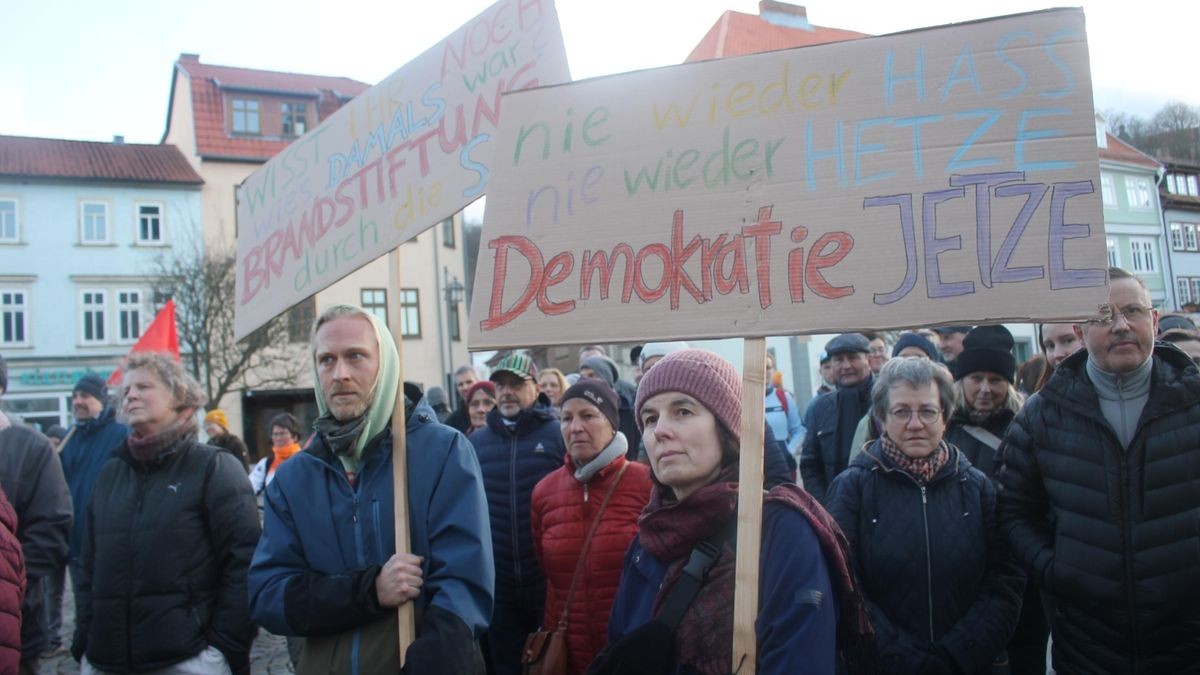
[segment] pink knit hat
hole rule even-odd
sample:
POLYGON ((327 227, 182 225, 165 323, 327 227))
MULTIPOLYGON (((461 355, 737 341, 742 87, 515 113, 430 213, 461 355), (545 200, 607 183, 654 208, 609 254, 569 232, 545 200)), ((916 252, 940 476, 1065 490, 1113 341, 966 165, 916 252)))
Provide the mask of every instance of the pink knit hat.
POLYGON ((638 388, 635 409, 639 430, 643 429, 640 411, 647 400, 663 392, 681 392, 693 397, 707 409, 736 437, 740 439, 742 382, 740 377, 733 365, 714 353, 698 349, 687 349, 669 354, 658 361, 642 379, 638 388))

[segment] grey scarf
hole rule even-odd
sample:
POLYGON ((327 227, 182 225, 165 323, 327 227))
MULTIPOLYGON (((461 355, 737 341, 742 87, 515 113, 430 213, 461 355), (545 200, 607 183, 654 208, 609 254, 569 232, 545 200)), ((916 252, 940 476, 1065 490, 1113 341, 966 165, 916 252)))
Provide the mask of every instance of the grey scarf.
POLYGON ((364 414, 354 419, 343 422, 333 417, 332 413, 328 412, 316 420, 313 425, 314 430, 323 437, 335 454, 339 456, 350 456, 354 454, 356 441, 365 428, 367 423, 368 415, 364 414))
POLYGON ((578 466, 574 474, 575 479, 583 483, 588 483, 599 472, 618 458, 626 454, 628 447, 627 441, 623 433, 617 432, 610 444, 595 457, 582 466, 578 466))

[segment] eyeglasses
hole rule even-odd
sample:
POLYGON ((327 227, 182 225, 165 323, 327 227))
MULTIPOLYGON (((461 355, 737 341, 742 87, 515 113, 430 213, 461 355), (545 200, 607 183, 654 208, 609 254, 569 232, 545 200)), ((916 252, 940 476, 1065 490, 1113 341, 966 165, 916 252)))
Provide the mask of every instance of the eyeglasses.
POLYGON ((921 408, 917 410, 913 410, 908 408, 895 408, 888 412, 889 416, 896 421, 908 424, 914 415, 924 424, 928 425, 936 422, 941 418, 942 410, 939 408, 921 408))
POLYGON ((1095 326, 1110 326, 1118 316, 1123 316, 1128 324, 1146 320, 1150 315, 1153 308, 1134 304, 1121 309, 1116 309, 1107 305, 1100 307, 1097 316, 1087 320, 1087 324, 1095 326))
POLYGON ((868 351, 870 355, 879 356, 888 354, 886 348, 880 347, 878 348, 872 348, 868 351))

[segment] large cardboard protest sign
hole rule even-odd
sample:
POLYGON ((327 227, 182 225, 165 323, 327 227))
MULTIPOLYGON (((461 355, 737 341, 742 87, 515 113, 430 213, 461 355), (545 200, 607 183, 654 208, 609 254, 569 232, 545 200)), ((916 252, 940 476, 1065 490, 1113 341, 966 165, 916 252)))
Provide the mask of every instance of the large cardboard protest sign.
POLYGON ((239 339, 288 307, 317 292, 458 211, 484 193, 489 180, 492 149, 504 93, 569 80, 565 51, 553 0, 501 0, 363 94, 355 98, 245 180, 238 193, 237 299, 235 331, 239 339))
POLYGON ((631 73, 506 95, 486 211, 471 328, 471 348, 678 338, 717 338, 970 322, 1082 317, 1105 300, 1105 249, 1084 15, 1078 10, 1052 10, 867 39, 631 73))

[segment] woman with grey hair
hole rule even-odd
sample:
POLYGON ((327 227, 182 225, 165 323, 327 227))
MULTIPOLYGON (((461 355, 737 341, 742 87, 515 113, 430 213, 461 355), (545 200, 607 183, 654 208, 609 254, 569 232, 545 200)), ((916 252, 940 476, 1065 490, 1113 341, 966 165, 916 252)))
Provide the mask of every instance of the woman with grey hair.
POLYGON ((257 630, 248 615, 246 574, 260 531, 256 505, 243 469, 233 455, 197 442, 197 412, 206 399, 198 383, 167 354, 141 353, 131 355, 123 366, 122 413, 132 431, 100 471, 86 516, 80 575, 76 591, 77 622, 71 654, 81 660, 81 673, 153 672, 173 675, 249 673, 249 648, 257 630))
POLYGON ((944 436, 954 400, 953 383, 946 368, 926 359, 894 359, 885 364, 872 387, 872 409, 884 433, 859 454, 831 486, 827 506, 848 539, 876 635, 880 672, 891 674, 1007 673, 1005 651, 1018 617, 1024 580, 1010 558, 996 515, 996 488, 944 436))

